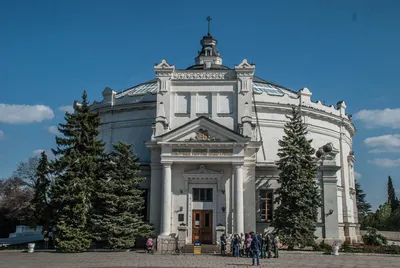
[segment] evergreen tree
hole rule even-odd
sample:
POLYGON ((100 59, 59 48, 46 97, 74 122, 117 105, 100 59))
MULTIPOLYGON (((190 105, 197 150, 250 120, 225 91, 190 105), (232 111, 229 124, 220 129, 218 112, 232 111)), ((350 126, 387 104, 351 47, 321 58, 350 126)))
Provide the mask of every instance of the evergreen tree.
POLYGON ((394 211, 396 210, 398 206, 398 202, 399 202, 397 198, 396 199, 395 189, 394 189, 391 177, 389 175, 388 180, 387 186, 388 196, 388 202, 390 203, 392 211, 394 211))
POLYGON ((33 209, 34 213, 33 214, 34 216, 32 224, 31 223, 32 227, 36 227, 38 225, 43 225, 43 231, 48 230, 50 215, 49 199, 48 198, 50 184, 51 182, 49 176, 50 171, 48 159, 46 153, 43 151, 41 154, 38 165, 36 171, 36 182, 34 185, 34 193, 33 198, 31 202, 33 209))
POLYGON ((97 113, 91 112, 87 98, 86 92, 84 92, 82 98, 82 103, 76 106, 76 112, 72 114, 67 112, 65 116, 66 124, 60 124, 58 129, 63 135, 56 138, 57 148, 54 152, 57 157, 53 164, 54 171, 56 178, 51 194, 51 199, 54 211, 54 223, 56 228, 57 250, 65 252, 78 252, 83 251, 90 247, 92 237, 88 230, 88 225, 91 214, 91 206, 94 190, 94 183, 101 172, 100 165, 104 155, 104 144, 96 138, 99 134, 100 119, 97 113))
POLYGON ((280 171, 279 180, 280 186, 277 190, 277 197, 276 202, 278 206, 275 212, 273 223, 282 242, 292 248, 296 246, 304 247, 315 243, 315 237, 316 225, 318 214, 318 209, 321 205, 321 198, 315 181, 317 169, 316 160, 314 156, 315 150, 311 145, 312 140, 307 140, 307 133, 306 125, 303 123, 300 111, 300 107, 297 109, 293 107, 291 115, 286 117, 290 120, 285 126, 283 139, 278 141, 280 148, 278 153, 279 159, 276 163, 280 171))
POLYGON ((356 194, 356 198, 358 213, 358 219, 360 224, 362 225, 364 224, 364 220, 368 213, 371 212, 371 205, 366 200, 366 195, 362 189, 360 183, 356 181, 355 186, 356 194))
POLYGON ((142 210, 144 205, 143 192, 139 187, 140 183, 145 179, 139 177, 139 165, 136 157, 133 153, 132 146, 122 142, 114 145, 114 150, 110 155, 104 178, 98 181, 97 191, 93 219, 93 232, 96 234, 97 240, 105 242, 105 247, 114 249, 118 248, 120 249, 133 247, 136 237, 148 235, 152 234, 151 226, 143 222, 142 210))

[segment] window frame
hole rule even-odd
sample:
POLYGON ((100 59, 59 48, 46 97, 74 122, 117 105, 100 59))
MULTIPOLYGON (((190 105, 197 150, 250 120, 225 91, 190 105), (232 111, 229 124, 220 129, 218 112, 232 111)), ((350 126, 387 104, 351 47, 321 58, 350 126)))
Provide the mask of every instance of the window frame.
POLYGON ((192 188, 192 201, 195 202, 213 202, 214 198, 213 196, 214 192, 214 189, 212 188, 199 188, 195 187, 197 188, 192 188), (197 191, 197 193, 194 192, 197 191))
POLYGON ((271 223, 273 219, 274 213, 274 191, 271 189, 260 189, 259 192, 258 196, 259 202, 259 222, 266 223, 271 223), (265 210, 265 213, 263 213, 263 210, 265 210), (265 209, 262 207, 265 206, 265 209))

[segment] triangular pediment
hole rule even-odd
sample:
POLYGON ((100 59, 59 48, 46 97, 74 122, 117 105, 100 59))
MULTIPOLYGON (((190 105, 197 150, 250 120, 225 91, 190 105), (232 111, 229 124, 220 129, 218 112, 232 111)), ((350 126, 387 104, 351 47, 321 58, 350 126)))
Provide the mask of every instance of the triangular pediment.
POLYGON ((188 143, 195 142, 221 142, 244 143, 250 141, 250 138, 244 136, 206 117, 200 117, 164 134, 155 138, 159 141, 168 142, 184 142, 188 143))
POLYGON ((187 171, 183 173, 186 175, 191 175, 195 174, 200 175, 200 174, 213 175, 219 175, 224 173, 222 171, 220 172, 212 170, 207 169, 204 165, 200 165, 198 169, 187 171))

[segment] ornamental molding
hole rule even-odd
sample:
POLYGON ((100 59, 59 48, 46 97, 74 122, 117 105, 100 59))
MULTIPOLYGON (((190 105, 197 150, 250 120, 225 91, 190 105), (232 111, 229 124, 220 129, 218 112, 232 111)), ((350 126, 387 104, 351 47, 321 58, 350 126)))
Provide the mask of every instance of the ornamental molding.
POLYGON ((172 77, 173 72, 172 74, 172 72, 168 72, 156 71, 156 76, 159 77, 172 77))
POLYGON ((253 77, 254 73, 253 71, 248 71, 250 72, 237 72, 237 77, 253 77))
MULTIPOLYGON (((352 135, 356 134, 355 128, 351 121, 336 115, 331 114, 325 111, 315 109, 306 107, 301 105, 301 111, 304 116, 309 116, 312 118, 323 120, 334 124, 339 126, 343 125, 346 129, 352 135)), ((286 113, 293 106, 292 104, 276 103, 257 102, 257 108, 259 112, 264 111, 273 111, 277 112, 286 113)))
POLYGON ((219 181, 222 177, 223 175, 223 171, 218 171, 210 170, 205 167, 205 165, 200 165, 198 169, 188 171, 184 171, 182 175, 186 181, 191 180, 215 180, 219 181))
POLYGON ((195 136, 185 140, 188 141, 200 141, 215 142, 220 140, 214 137, 209 134, 208 130, 203 129, 199 129, 195 136))
POLYGON ((235 70, 239 69, 240 70, 247 69, 245 70, 250 70, 254 71, 255 67, 255 64, 251 63, 251 65, 245 58, 239 65, 235 65, 235 70))
POLYGON ((185 71, 183 72, 174 72, 172 76, 173 79, 180 80, 230 80, 235 78, 234 73, 231 71, 185 71))

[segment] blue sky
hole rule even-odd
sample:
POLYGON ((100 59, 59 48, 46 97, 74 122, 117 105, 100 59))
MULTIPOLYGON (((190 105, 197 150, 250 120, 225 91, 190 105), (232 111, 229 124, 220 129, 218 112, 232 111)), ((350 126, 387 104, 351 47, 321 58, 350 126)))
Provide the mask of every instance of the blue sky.
POLYGON ((0 6, 0 107, 0 177, 10 176, 19 161, 24 160, 41 150, 48 150, 55 146, 54 126, 63 121, 63 113, 86 89, 91 100, 100 100, 102 90, 107 86, 119 91, 154 78, 153 64, 165 58, 179 68, 185 68, 193 64, 196 53, 200 49, 199 41, 208 29, 205 18, 209 15, 213 18, 211 32, 219 41, 218 47, 226 65, 232 66, 241 62, 243 57, 256 64, 256 75, 295 90, 307 86, 313 93, 312 100, 325 100, 326 104, 334 104, 343 98, 348 106, 347 111, 352 114, 358 131, 354 139, 354 150, 356 154, 356 170, 360 175, 360 181, 370 202, 375 206, 385 201, 387 176, 391 174, 396 188, 400 190, 400 106, 398 102, 400 95, 399 66, 400 58, 400 2, 395 0, 369 1, 326 1, 320 0, 284 1, 102 1, 1 1, 0 6))

